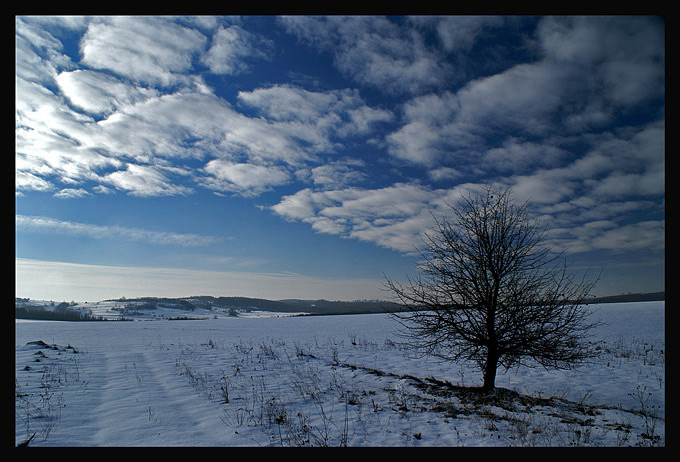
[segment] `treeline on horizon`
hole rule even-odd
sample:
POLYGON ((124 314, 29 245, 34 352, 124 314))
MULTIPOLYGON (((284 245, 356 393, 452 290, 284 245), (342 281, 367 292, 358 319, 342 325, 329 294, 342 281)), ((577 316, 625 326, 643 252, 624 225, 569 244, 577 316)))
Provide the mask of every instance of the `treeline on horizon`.
POLYGON ((596 297, 588 301, 588 303, 596 304, 599 303, 615 303, 630 302, 653 301, 661 301, 665 300, 665 291, 659 291, 661 292, 639 293, 632 293, 600 297, 596 297))
MULTIPOLYGON (((15 305, 15 319, 53 320, 62 321, 101 321, 107 319, 93 315, 88 311, 72 308, 77 305, 62 302, 52 310, 47 310, 40 306, 25 304, 22 306, 15 305)), ((25 299, 16 299, 26 303, 25 299)))
MULTIPOLYGON (((140 309, 154 309, 160 306, 186 311, 217 308, 228 309, 255 310, 290 313, 301 312, 317 315, 330 315, 380 313, 398 309, 402 306, 393 302, 378 300, 332 301, 324 299, 312 300, 295 299, 276 300, 242 297, 233 297, 193 296, 178 298, 152 297, 126 298, 103 300, 105 302, 116 302, 134 305, 140 309)), ((85 321, 104 320, 100 317, 93 315, 87 311, 79 310, 75 302, 58 304, 53 310, 46 310, 36 305, 32 305, 28 299, 17 298, 15 306, 15 319, 31 319, 85 321)), ((591 298, 588 304, 617 303, 665 300, 665 291, 646 293, 633 293, 591 298)))
MULTIPOLYGON (((388 311, 400 307, 398 303, 380 300, 331 301, 323 299, 312 300, 296 299, 273 300, 245 297, 222 296, 218 297, 208 296, 192 296, 179 298, 145 297, 131 299, 125 298, 106 301, 143 303, 170 306, 191 310, 198 308, 210 309, 211 307, 228 308, 251 308, 265 311, 288 312, 309 312, 315 314, 369 313, 388 311)), ((638 293, 632 293, 590 298, 588 304, 650 301, 665 301, 665 290, 660 292, 638 293)))
POLYGON ((153 305, 179 308, 191 311, 201 308, 205 309, 218 308, 254 309, 266 311, 291 313, 296 312, 302 312, 314 314, 331 314, 376 313, 395 308, 400 305, 392 302, 379 300, 331 301, 323 299, 311 300, 296 299, 274 300, 244 297, 224 296, 219 297, 207 296, 191 296, 179 298, 145 297, 132 299, 126 298, 107 300, 124 303, 142 303, 147 306, 153 305))

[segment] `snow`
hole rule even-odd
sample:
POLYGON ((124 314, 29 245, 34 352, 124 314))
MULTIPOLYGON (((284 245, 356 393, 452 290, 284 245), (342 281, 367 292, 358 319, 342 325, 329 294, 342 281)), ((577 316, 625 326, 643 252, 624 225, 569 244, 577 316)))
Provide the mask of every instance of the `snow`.
POLYGON ((475 401, 459 387, 481 386, 481 374, 470 364, 452 364, 431 358, 416 358, 399 346, 398 325, 385 314, 326 316, 221 316, 194 320, 168 320, 84 322, 16 320, 15 329, 15 444, 31 439, 30 446, 421 446, 612 446, 665 445, 665 301, 592 305, 596 317, 607 323, 592 334, 600 355, 595 362, 569 371, 547 371, 537 367, 498 372, 498 396, 475 401))

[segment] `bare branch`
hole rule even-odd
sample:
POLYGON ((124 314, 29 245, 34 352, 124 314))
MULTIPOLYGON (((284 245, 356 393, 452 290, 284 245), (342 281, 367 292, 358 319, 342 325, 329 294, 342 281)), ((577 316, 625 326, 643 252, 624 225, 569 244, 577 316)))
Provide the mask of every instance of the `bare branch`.
POLYGON ((405 309, 391 313, 402 327, 402 332, 414 350, 448 359, 475 361, 484 371, 484 387, 493 388, 497 366, 536 365, 553 368, 569 368, 588 358, 590 353, 584 334, 594 325, 587 322, 588 312, 584 303, 595 282, 583 277, 579 282, 568 272, 566 263, 558 265, 558 260, 544 244, 545 231, 538 222, 529 218, 529 204, 516 205, 510 200, 510 190, 488 186, 481 194, 462 197, 459 206, 448 205, 451 216, 433 217, 434 227, 426 231, 422 255, 421 276, 402 285, 387 278, 386 288, 405 309))

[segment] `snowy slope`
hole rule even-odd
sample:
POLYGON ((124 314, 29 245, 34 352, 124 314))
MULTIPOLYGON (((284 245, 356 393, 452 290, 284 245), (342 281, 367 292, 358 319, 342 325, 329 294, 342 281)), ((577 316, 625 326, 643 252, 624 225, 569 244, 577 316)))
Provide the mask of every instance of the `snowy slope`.
POLYGON ((399 347, 396 323, 383 314, 300 317, 222 317, 183 321, 90 322, 16 321, 15 356, 15 440, 18 445, 31 437, 30 446, 277 446, 281 445, 418 446, 556 446, 589 445, 612 446, 665 445, 665 368, 664 301, 595 305, 596 315, 608 324, 594 333, 601 353, 596 363, 570 371, 546 371, 540 368, 499 371, 497 386, 503 388, 500 399, 479 401, 459 388, 481 385, 480 373, 469 365, 413 357, 399 347))

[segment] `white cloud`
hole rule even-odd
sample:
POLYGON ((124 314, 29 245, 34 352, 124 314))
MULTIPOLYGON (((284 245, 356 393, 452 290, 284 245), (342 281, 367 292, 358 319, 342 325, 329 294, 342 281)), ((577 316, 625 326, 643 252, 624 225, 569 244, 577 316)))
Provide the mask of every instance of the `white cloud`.
POLYGON ((318 166, 311 169, 311 178, 314 184, 326 188, 337 188, 362 181, 368 177, 366 173, 359 171, 356 167, 362 166, 364 162, 358 161, 350 161, 334 162, 318 166))
POLYGON ((54 196, 55 197, 63 199, 80 198, 85 197, 92 196, 92 194, 86 190, 82 188, 65 188, 55 193, 54 196))
POLYGON ((176 245, 192 247, 209 245, 218 242, 220 238, 209 236, 193 234, 185 234, 147 230, 143 229, 118 226, 107 226, 61 220, 38 216, 27 216, 19 214, 16 217, 16 228, 21 231, 80 236, 97 239, 103 239, 114 238, 133 241, 140 241, 162 245, 176 245))
POLYGON ((665 220, 654 220, 622 225, 608 220, 591 221, 580 225, 573 225, 563 228, 552 228, 548 235, 548 242, 554 249, 563 251, 569 254, 599 250, 605 250, 623 253, 639 250, 645 250, 651 252, 663 251, 665 247, 665 220))
POLYGON ((422 234, 432 223, 431 209, 434 214, 441 213, 445 202, 454 203, 459 198, 458 193, 467 189, 472 185, 465 185, 449 190, 432 190, 416 184, 396 184, 385 188, 371 189, 350 188, 321 191, 303 189, 292 195, 284 196, 279 203, 271 207, 275 213, 287 219, 304 221, 311 224, 316 231, 358 239, 403 252, 413 252, 422 244, 421 239, 422 234))
POLYGON ((208 176, 206 180, 206 187, 220 191, 234 191, 246 196, 257 195, 269 189, 273 186, 279 186, 290 182, 290 176, 287 171, 279 167, 258 165, 243 163, 236 163, 220 159, 215 159, 208 162, 203 169, 208 176))
POLYGON ((339 69, 360 83, 375 86, 386 92, 400 94, 405 93, 416 93, 428 88, 435 88, 443 84, 445 75, 449 72, 447 63, 427 49, 422 39, 413 36, 407 38, 377 37, 369 33, 350 45, 346 42, 344 50, 336 55, 336 62, 339 69))
MULTIPOLYGON (((241 100, 253 105, 261 105, 266 117, 248 117, 237 112, 221 98, 211 94, 188 92, 181 92, 149 98, 134 104, 126 105, 93 126, 84 142, 95 147, 148 162, 151 156, 164 158, 211 157, 229 157, 254 163, 281 162, 295 166, 314 159, 319 152, 333 152, 335 140, 343 136, 355 135, 366 127, 366 110, 354 95, 313 93, 297 89, 278 89, 272 88, 240 94, 241 100), (301 111, 295 120, 284 120, 287 116, 278 110, 295 94, 307 99, 297 106, 301 111), (324 107, 320 101, 336 101, 336 106, 324 107), (354 120, 355 111, 360 113, 354 120), (309 116, 300 115, 309 111, 309 116)), ((374 119, 383 120, 380 116, 370 113, 374 119)))
POLYGON ((569 100, 565 93, 566 85, 569 79, 574 77, 568 70, 541 63, 535 64, 519 64, 499 74, 472 81, 456 93, 459 108, 456 114, 457 123, 470 124, 482 130, 492 126, 494 130, 503 129, 511 129, 520 133, 535 135, 549 134, 553 128, 552 121, 561 106, 569 100))
POLYGON ((439 167, 428 171, 428 174, 431 179, 436 182, 442 181, 459 179, 463 177, 463 174, 457 170, 453 168, 447 167, 439 167))
MULTIPOLYGON (((471 172, 488 149, 496 149, 490 156, 498 156, 510 141, 525 148, 544 143, 546 137, 582 136, 602 130, 618 112, 625 111, 639 103, 663 96, 664 57, 663 28, 658 27, 659 18, 619 17, 549 17, 540 20, 536 45, 543 53, 539 60, 516 64, 501 72, 472 80, 456 91, 422 95, 404 104, 403 126, 387 137, 390 152, 394 157, 421 165, 460 168, 460 164, 470 164, 471 172)), ((432 18, 422 22, 439 22, 432 18)), ((540 162, 533 167, 546 167, 540 162)), ((553 157, 557 152, 547 153, 553 157)))
POLYGON ((316 201, 315 196, 319 198, 319 194, 313 193, 311 189, 305 188, 292 195, 284 196, 279 203, 271 207, 274 212, 283 217, 289 219, 303 219, 313 217, 316 212, 316 201))
POLYGON ((565 201, 568 198, 573 197, 575 192, 579 189, 579 182, 565 174, 565 172, 559 169, 554 169, 550 170, 540 170, 530 175, 518 175, 513 177, 509 180, 515 197, 519 202, 529 201, 535 204, 553 204, 565 201))
POLYGON ((440 160, 446 153, 442 142, 446 142, 446 138, 442 131, 441 127, 431 126, 417 120, 408 123, 397 131, 388 135, 387 137, 390 154, 399 159, 405 160, 417 164, 421 164, 429 166, 433 165, 440 160))
POLYGON ((649 196, 661 196, 665 194, 665 172, 662 168, 641 173, 626 173, 616 172, 601 180, 589 182, 594 185, 593 190, 593 194, 603 197, 649 196))
POLYGON ((547 168, 559 166, 564 159, 568 157, 568 152, 561 148, 556 146, 552 146, 547 140, 542 143, 530 142, 526 142, 513 138, 507 138, 501 147, 496 148, 492 148, 486 151, 483 159, 484 163, 491 171, 516 173, 514 172, 525 172, 537 168, 547 168))
POLYGON ((253 57, 262 58, 266 58, 271 46, 271 42, 258 39, 253 35, 236 25, 232 25, 227 27, 219 27, 212 38, 212 42, 209 49, 202 58, 202 62, 207 65, 212 73, 219 74, 237 74, 247 70, 248 66, 245 62, 245 58, 253 57))
POLYGON ((17 171, 15 179, 15 186, 18 190, 37 191, 48 191, 52 189, 52 185, 47 181, 31 173, 25 172, 17 171))
POLYGON ((70 100, 72 104, 92 114, 109 114, 122 105, 129 104, 158 95, 158 91, 137 86, 126 84, 111 76, 100 72, 87 70, 77 70, 69 72, 62 72, 56 78, 57 83, 64 96, 70 100))
POLYGON ((398 184, 389 187, 371 190, 349 189, 340 198, 341 203, 336 206, 326 206, 319 214, 330 217, 361 218, 371 220, 378 218, 397 217, 409 216, 420 213, 433 198, 433 193, 419 185, 409 184, 398 184))
POLYGON ((318 17, 302 16, 280 18, 280 22, 292 33, 302 40, 321 50, 329 50, 333 53, 335 66, 342 72, 357 82, 379 88, 383 92, 400 94, 421 92, 426 89, 439 87, 452 72, 450 65, 436 52, 427 46, 423 37, 408 27, 403 28, 383 17, 343 16, 318 17))
MULTIPOLYGON (((275 162, 299 166, 305 161, 314 160, 315 149, 333 150, 328 137, 317 130, 315 120, 309 124, 269 121, 259 118, 250 118, 236 112, 223 100, 211 94, 187 92, 159 95, 134 89, 100 73, 88 71, 61 74, 59 81, 67 96, 90 111, 114 111, 98 122, 88 116, 72 111, 63 99, 39 85, 19 80, 16 85, 21 89, 17 107, 17 170, 19 187, 47 189, 49 182, 44 176, 61 177, 63 181, 88 180, 104 183, 137 195, 183 194, 189 191, 189 187, 172 183, 172 179, 162 172, 171 158, 181 169, 186 159, 211 157, 229 157, 257 165, 275 162), (121 160, 127 160, 126 170, 106 172, 110 168, 119 169, 125 165, 121 160)), ((252 191, 252 185, 246 185, 247 178, 242 176, 233 184, 247 187, 241 190, 252 191)), ((280 171, 271 186, 283 184, 280 171)), ((260 168, 251 169, 249 173, 262 172, 260 168)), ((361 108, 355 104, 350 109, 361 108)))
POLYGON ((17 78, 16 84, 17 92, 16 117, 16 160, 17 174, 23 174, 25 179, 34 176, 40 177, 46 182, 57 180, 70 184, 80 181, 96 180, 98 170, 106 168, 120 166, 120 161, 103 153, 89 144, 89 139, 92 134, 93 121, 90 117, 70 110, 62 98, 40 85, 17 78))
POLYGON ((653 251, 663 250, 665 247, 665 220, 657 220, 653 221, 643 221, 618 227, 605 232, 593 239, 593 245, 595 248, 612 250, 620 252, 642 249, 653 251))
MULTIPOLYGON (((283 130, 290 130, 292 134, 297 123, 322 135, 323 144, 330 144, 331 139, 339 137, 350 137, 370 133, 377 123, 389 121, 394 117, 389 111, 367 107, 357 90, 346 89, 323 92, 315 92, 286 85, 278 85, 266 88, 259 88, 249 92, 239 92, 238 98, 241 103, 256 109, 264 116, 283 130)), ((306 135, 309 141, 315 140, 312 136, 306 135)))
POLYGON ((453 16, 418 16, 410 19, 416 24, 421 25, 427 25, 434 27, 441 42, 445 50, 451 52, 461 50, 469 50, 481 34, 487 29, 502 25, 506 18, 499 16, 491 16, 487 15, 479 16, 451 15, 453 16))
POLYGON ((63 44, 49 32, 41 26, 41 17, 33 17, 29 19, 24 17, 15 17, 15 70, 17 78, 38 83, 50 83, 61 68, 72 68, 73 64, 68 56, 63 53, 63 44))
POLYGON ((444 158, 459 149, 468 147, 479 143, 475 135, 467 131, 461 131, 452 125, 460 103, 452 92, 444 92, 440 94, 430 94, 414 98, 405 103, 402 108, 404 125, 399 129, 386 137, 389 153, 397 158, 418 164, 430 166, 435 165, 444 158))
POLYGON ((204 50, 207 42, 206 37, 196 30, 187 28, 160 17, 135 17, 113 16, 91 22, 81 42, 82 62, 95 69, 105 69, 127 78, 143 83, 159 85, 166 87, 186 81, 182 73, 191 69, 194 57, 204 50))
POLYGON ((662 125, 653 123, 648 126, 627 130, 617 134, 608 133, 587 138, 591 149, 578 159, 554 168, 541 168, 525 175, 517 175, 507 178, 514 191, 524 200, 529 199, 542 204, 553 204, 561 202, 568 197, 573 201, 580 197, 593 197, 592 203, 619 199, 627 195, 662 196, 665 192, 665 132, 662 125))
POLYGON ((242 91, 238 93, 238 98, 241 103, 256 108, 269 119, 275 121, 296 121, 306 123, 313 122, 323 114, 327 109, 331 109, 343 100, 343 92, 332 92, 326 93, 309 91, 301 88, 284 85, 278 85, 266 88, 259 88, 252 91, 242 91))
POLYGON ((564 83, 570 76, 556 68, 540 64, 521 64, 495 75, 478 79, 470 82, 455 93, 448 92, 426 95, 415 98, 404 105, 404 126, 387 137, 391 154, 396 157, 416 163, 431 166, 444 162, 455 168, 460 163, 478 163, 486 149, 495 147, 494 140, 503 140, 507 137, 529 137, 554 135, 554 118, 564 101, 564 83))
POLYGON ((663 18, 652 16, 594 16, 560 17, 543 18, 538 29, 538 38, 547 59, 569 64, 590 72, 591 76, 589 80, 596 85, 595 89, 600 91, 611 103, 624 106, 638 103, 651 97, 658 97, 663 95, 665 72, 664 67, 665 55, 663 18))
POLYGON ((147 166, 132 164, 128 164, 126 170, 121 170, 110 173, 102 177, 100 180, 105 183, 111 185, 120 190, 127 191, 130 195, 144 197, 186 194, 190 193, 191 189, 187 187, 175 184, 166 174, 169 170, 151 166, 147 166))
MULTIPOLYGON (((315 231, 369 242, 404 253, 412 253, 423 245, 422 234, 433 227, 432 216, 451 215, 447 205, 455 206, 463 194, 480 190, 482 184, 461 184, 451 189, 432 189, 416 184, 396 184, 386 188, 370 189, 351 188, 317 191, 306 188, 283 198, 270 209, 283 218, 309 223, 315 231)), ((652 212, 660 207, 653 201, 612 201, 595 196, 597 192, 580 188, 578 179, 567 175, 568 170, 553 169, 530 176, 517 176, 507 183, 512 189, 512 197, 517 203, 530 202, 532 215, 550 228, 549 239, 546 243, 555 250, 573 253, 604 249, 622 251, 629 249, 641 249, 658 250, 663 248, 663 222, 653 221, 638 225, 621 225, 619 221, 633 211, 645 209, 652 212)))
POLYGON ((94 146, 114 154, 149 162, 153 157, 165 158, 181 158, 200 157, 220 150, 219 144, 224 138, 223 126, 240 117, 226 103, 213 95, 188 92, 179 92, 147 99, 121 108, 93 127, 89 139, 83 140, 94 146))

